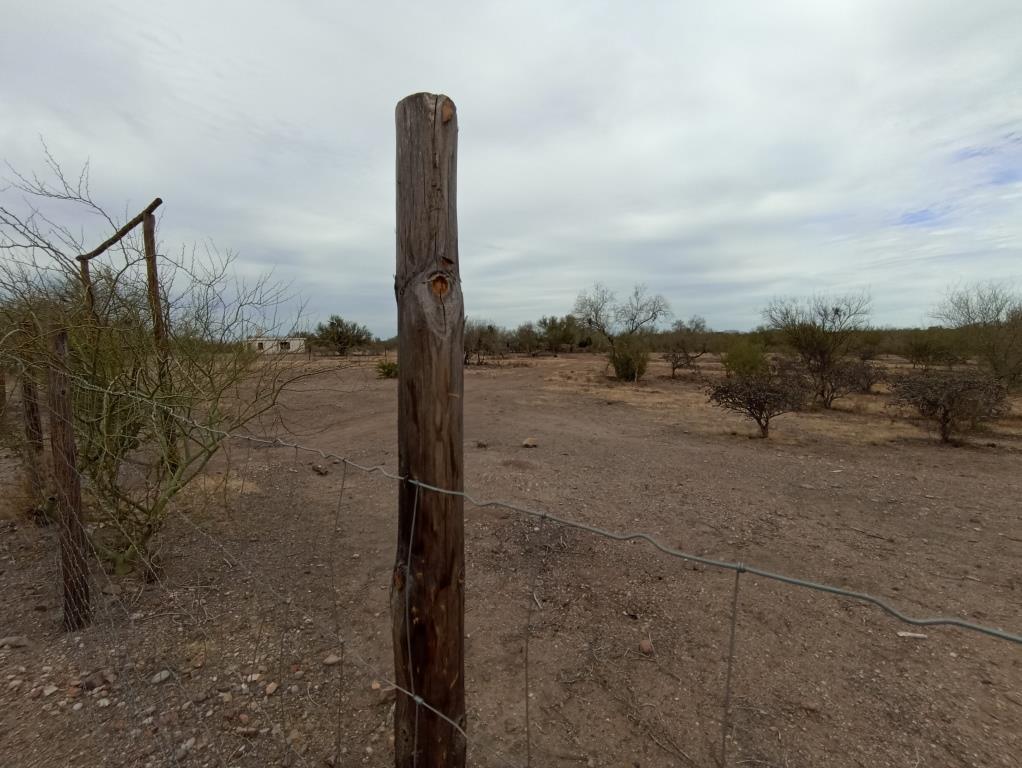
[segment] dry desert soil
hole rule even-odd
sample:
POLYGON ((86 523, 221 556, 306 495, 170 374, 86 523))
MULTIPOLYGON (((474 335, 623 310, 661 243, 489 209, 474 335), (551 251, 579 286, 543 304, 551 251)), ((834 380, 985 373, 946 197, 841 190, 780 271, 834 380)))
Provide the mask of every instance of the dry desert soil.
MULTIPOLYGON (((466 506, 466 665, 468 761, 471 766, 719 766, 725 729, 727 765, 756 768, 1022 766, 1022 646, 959 629, 908 626, 870 605, 745 574, 739 577, 734 654, 730 650, 735 574, 665 556, 641 541, 615 541, 503 508, 466 506), (723 718, 728 659, 733 659, 728 718, 723 718)), ((15 444, 0 452, 0 474, 8 491, 0 505, 0 704, 0 766, 392 766, 393 671, 388 601, 396 534, 396 483, 305 451, 233 439, 203 479, 183 493, 161 539, 161 570, 155 583, 93 569, 96 621, 81 633, 61 631, 56 531, 25 519, 15 444)), ((465 390, 466 487, 477 499, 505 501, 616 531, 644 531, 670 547, 878 595, 911 616, 950 616, 1022 633, 1022 418, 1019 410, 958 447, 941 446, 923 426, 885 408, 881 394, 839 401, 837 410, 780 417, 769 440, 754 439, 755 425, 711 408, 691 372, 672 380, 659 364, 639 386, 613 382, 596 356, 571 355, 468 367, 465 390)), ((313 362, 324 371, 287 394, 275 420, 253 430, 396 471, 396 382, 376 379, 371 363, 335 370, 329 361, 313 362)), ((17 430, 16 403, 6 417, 8 434, 17 430)))

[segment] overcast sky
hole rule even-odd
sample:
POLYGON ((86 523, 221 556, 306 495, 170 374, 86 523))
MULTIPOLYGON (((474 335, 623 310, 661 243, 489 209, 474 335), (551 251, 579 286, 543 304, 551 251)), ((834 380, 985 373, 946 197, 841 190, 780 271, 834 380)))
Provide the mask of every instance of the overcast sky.
POLYGON ((468 315, 511 325, 546 314, 570 312, 578 291, 598 280, 623 293, 640 281, 668 297, 677 316, 703 314, 714 328, 749 328, 759 323, 759 310, 772 296, 869 290, 878 324, 921 324, 949 283, 1022 276, 1022 1, 854 0, 743 2, 191 2, 71 2, 0 0, 0 156, 24 171, 41 167, 40 135, 68 168, 91 160, 93 195, 116 211, 140 208, 156 195, 164 198, 160 236, 165 248, 206 237, 239 253, 239 267, 249 275, 273 268, 306 297, 314 320, 336 312, 390 336, 394 331, 394 105, 404 95, 423 90, 447 93, 458 104, 461 267, 468 315))

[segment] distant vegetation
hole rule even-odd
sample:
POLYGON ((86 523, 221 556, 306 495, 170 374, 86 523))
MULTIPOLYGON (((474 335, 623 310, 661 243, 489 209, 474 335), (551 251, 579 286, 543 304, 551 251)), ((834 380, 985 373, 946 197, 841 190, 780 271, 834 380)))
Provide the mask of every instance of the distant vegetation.
MULTIPOLYGON (((672 380, 684 371, 704 387, 712 404, 744 415, 754 421, 765 438, 769 433, 771 420, 782 414, 817 407, 831 410, 837 401, 854 394, 893 393, 892 404, 912 409, 924 420, 934 423, 944 442, 963 434, 1004 412, 1004 394, 1022 386, 1022 295, 1005 284, 983 283, 950 290, 931 315, 942 324, 924 328, 879 328, 872 325, 871 302, 867 294, 776 298, 762 310, 763 324, 749 332, 714 331, 700 315, 674 320, 667 299, 638 284, 621 300, 613 290, 599 283, 579 294, 572 314, 544 316, 510 330, 484 318, 467 318, 464 331, 464 365, 482 365, 514 355, 557 355, 582 351, 606 356, 608 369, 618 381, 636 383, 646 378, 654 354, 668 366, 672 380), (908 374, 879 359, 893 357, 912 367, 908 374), (706 361, 720 361, 724 380, 713 374, 706 361)), ((392 349, 397 338, 380 342, 366 327, 334 315, 311 336, 314 342, 343 355, 355 349, 392 349)), ((379 364, 380 377, 396 376, 396 363, 379 364)))

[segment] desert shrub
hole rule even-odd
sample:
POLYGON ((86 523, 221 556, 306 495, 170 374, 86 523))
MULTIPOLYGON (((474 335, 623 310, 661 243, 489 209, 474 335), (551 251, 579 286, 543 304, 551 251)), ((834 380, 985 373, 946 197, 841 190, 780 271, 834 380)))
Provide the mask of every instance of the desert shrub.
POLYGON ((1008 284, 986 282, 951 291, 935 313, 938 318, 961 333, 969 352, 976 355, 982 363, 997 379, 1011 389, 1022 385, 1022 293, 1008 284))
POLYGON ((834 401, 852 393, 870 394, 874 387, 885 378, 882 369, 874 363, 856 358, 848 357, 837 361, 832 365, 827 377, 826 385, 822 391, 817 390, 816 397, 823 406, 831 409, 834 401))
POLYGON ((991 375, 978 371, 925 371, 906 375, 891 383, 894 394, 892 404, 913 407, 923 418, 935 423, 942 442, 950 442, 953 436, 965 434, 984 422, 993 419, 1005 412, 1007 391, 1006 386, 991 375))
POLYGON ((239 341, 256 330, 273 333, 273 320, 289 300, 285 287, 264 277, 245 284, 235 274, 232 257, 209 248, 206 252, 157 252, 153 261, 160 279, 160 315, 154 315, 142 232, 138 227, 82 270, 76 258, 120 225, 90 196, 87 173, 66 175, 48 154, 48 173, 42 177, 18 175, 15 184, 0 191, 16 198, 0 207, 0 327, 18 330, 16 342, 0 347, 3 364, 37 378, 48 367, 61 367, 70 381, 77 466, 92 547, 120 572, 142 564, 147 577, 154 576, 159 534, 179 493, 195 480, 231 434, 260 419, 275 406, 283 388, 305 375, 292 355, 259 355, 239 341), (57 327, 67 329, 67 357, 52 358, 51 333, 57 327), (75 224, 90 218, 103 225, 89 235, 75 224))
POLYGON ((868 328, 870 301, 866 295, 850 295, 834 297, 817 296, 807 300, 789 299, 776 299, 762 312, 769 327, 780 334, 786 344, 800 359, 806 372, 813 381, 816 399, 828 409, 839 395, 839 381, 843 376, 842 363, 849 355, 868 328))
POLYGON ((506 347, 505 338, 508 332, 491 322, 483 320, 466 319, 463 333, 464 355, 464 364, 469 365, 472 355, 476 355, 476 365, 482 365, 485 356, 501 354, 506 347))
POLYGON ((727 350, 722 357, 722 362, 728 377, 742 377, 747 378, 765 373, 769 367, 764 347, 760 344, 747 338, 739 337, 727 350))
POLYGON ((812 391, 811 381, 790 366, 774 363, 751 375, 738 374, 729 376, 722 381, 710 386, 708 390, 709 401, 715 406, 741 414, 755 421, 763 438, 769 437, 770 421, 777 416, 803 409, 812 391))
POLYGON ((695 369, 695 362, 708 351, 708 340, 710 332, 704 319, 699 316, 694 316, 687 321, 679 320, 674 323, 671 331, 666 334, 663 340, 665 350, 661 357, 671 367, 671 377, 675 379, 676 371, 681 368, 695 369))
POLYGON ((369 345, 374 341, 374 336, 368 328, 353 321, 348 321, 337 315, 331 315, 327 322, 319 324, 316 329, 313 338, 317 345, 332 349, 339 355, 346 355, 352 349, 369 345))
POLYGON ((939 366, 951 366, 960 361, 959 356, 955 351, 951 334, 946 329, 938 328, 911 331, 903 342, 899 350, 900 354, 908 360, 913 368, 927 369, 939 366))
POLYGON ((645 372, 649 358, 649 335, 654 332, 659 321, 670 315, 670 307, 662 295, 650 295, 644 285, 637 285, 627 299, 619 302, 612 291, 597 282, 591 291, 579 293, 576 303, 574 316, 579 324, 580 339, 585 339, 585 331, 590 331, 594 348, 604 341, 608 349, 608 360, 621 380, 637 381, 645 372))
POLYGON ((873 394, 874 387, 885 380, 886 376, 882 368, 878 365, 868 360, 855 359, 844 361, 841 372, 841 377, 847 384, 850 390, 864 394, 873 394))
POLYGON ((386 360, 381 360, 376 363, 377 376, 382 379, 392 379, 398 377, 398 364, 396 361, 386 360))
POLYGON ((614 346, 610 353, 609 359, 617 378, 623 381, 638 381, 646 373, 650 356, 649 346, 646 340, 641 335, 634 334, 618 337, 614 346))

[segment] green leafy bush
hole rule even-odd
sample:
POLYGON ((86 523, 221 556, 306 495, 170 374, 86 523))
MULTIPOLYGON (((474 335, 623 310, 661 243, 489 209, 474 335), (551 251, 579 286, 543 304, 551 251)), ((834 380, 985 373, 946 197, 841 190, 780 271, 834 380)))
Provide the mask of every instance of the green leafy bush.
POLYGON ((397 378, 399 369, 397 361, 385 360, 381 360, 376 363, 377 376, 382 379, 390 379, 397 378))
POLYGON ((728 377, 738 376, 747 378, 765 373, 768 369, 768 361, 764 347, 760 344, 751 340, 742 338, 734 342, 722 356, 722 362, 728 377))
POLYGON ((645 374, 648 367, 650 352, 648 343, 641 335, 635 334, 618 337, 610 355, 610 362, 617 378, 623 381, 638 381, 645 374))

